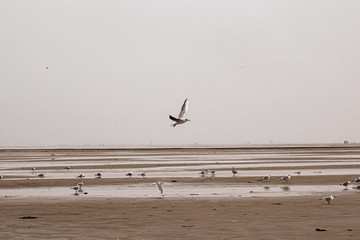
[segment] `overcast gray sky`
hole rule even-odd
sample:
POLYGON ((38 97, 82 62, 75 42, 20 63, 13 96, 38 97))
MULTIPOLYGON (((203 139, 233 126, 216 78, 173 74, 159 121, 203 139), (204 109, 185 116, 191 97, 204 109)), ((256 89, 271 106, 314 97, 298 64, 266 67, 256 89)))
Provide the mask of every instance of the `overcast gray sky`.
POLYGON ((360 141, 360 13, 360 1, 303 0, 299 1, 242 0, 183 0, 179 1, 159 0, 128 1, 62 0, 55 1, 43 0, 0 0, 0 146, 19 146, 104 144, 135 145, 214 144, 311 143, 327 143, 349 141, 360 141), (168 114, 177 116, 185 97, 189 99, 188 123, 172 128, 168 114))

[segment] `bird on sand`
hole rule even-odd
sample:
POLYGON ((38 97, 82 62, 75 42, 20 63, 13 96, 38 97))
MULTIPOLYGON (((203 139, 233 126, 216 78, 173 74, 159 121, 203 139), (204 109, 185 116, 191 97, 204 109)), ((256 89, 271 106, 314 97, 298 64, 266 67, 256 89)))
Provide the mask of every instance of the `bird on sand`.
POLYGON ((141 174, 137 174, 143 177, 144 179, 146 175, 146 172, 142 172, 141 174))
POLYGON ((125 176, 127 176, 131 178, 133 174, 130 172, 129 172, 125 174, 127 175, 125 176))
POLYGON ((345 187, 345 190, 347 190, 349 185, 350 185, 351 182, 350 181, 346 181, 340 184, 341 185, 345 187))
POLYGON ((101 178, 102 177, 102 173, 100 172, 99 172, 95 174, 96 179, 97 178, 101 178))
POLYGON ((269 175, 265 176, 261 179, 264 181, 266 181, 270 179, 272 177, 269 175))
POLYGON ((82 187, 84 184, 83 182, 80 182, 75 185, 79 187, 78 191, 79 189, 79 192, 83 192, 82 187))
POLYGON ((184 118, 185 114, 188 110, 188 99, 185 99, 184 103, 183 104, 180 112, 178 116, 178 118, 176 118, 170 115, 169 116, 170 119, 175 122, 170 126, 176 127, 174 126, 178 125, 188 122, 186 121, 190 121, 191 120, 187 119, 184 118))
POLYGON ((38 173, 38 177, 43 178, 45 177, 45 174, 44 173, 40 173, 39 175, 38 173))
POLYGON ((291 179, 291 177, 289 173, 287 176, 284 176, 279 179, 285 181, 286 181, 286 182, 291 179))
POLYGON ((160 192, 162 196, 163 194, 163 188, 162 187, 163 183, 161 182, 154 182, 156 183, 152 183, 155 185, 156 185, 156 186, 160 192))
POLYGON ((359 177, 355 179, 354 178, 354 182, 358 183, 359 185, 360 183, 360 177, 359 177))
POLYGON ((327 204, 330 204, 330 201, 334 199, 335 196, 331 195, 329 196, 327 196, 320 199, 321 200, 325 200, 329 203, 327 204))
POLYGON ((79 186, 76 186, 71 188, 71 189, 75 190, 74 196, 75 195, 79 195, 78 190, 79 192, 80 188, 79 186))
POLYGON ((84 178, 86 176, 83 174, 79 174, 81 175, 77 176, 77 178, 84 178))
POLYGON ((235 170, 233 166, 232 168, 232 172, 234 177, 237 173, 239 172, 235 170))

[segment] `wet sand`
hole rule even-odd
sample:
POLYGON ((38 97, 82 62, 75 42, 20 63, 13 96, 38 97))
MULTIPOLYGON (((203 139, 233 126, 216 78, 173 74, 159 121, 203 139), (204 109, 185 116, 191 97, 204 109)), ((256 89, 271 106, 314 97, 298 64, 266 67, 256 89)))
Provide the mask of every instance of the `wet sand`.
MULTIPOLYGON (((359 239, 360 231, 357 225, 360 214, 360 191, 352 189, 346 190, 338 183, 357 178, 360 174, 347 174, 347 168, 360 168, 360 146, 308 147, 300 148, 283 148, 197 149, 123 150, 112 149, 58 150, 51 149, 31 150, 0 150, 0 166, 4 179, 0 180, 0 190, 16 193, 0 195, 0 235, 1 239, 177 239, 359 239), (161 196, 154 186, 150 186, 153 181, 165 181, 165 193, 173 188, 194 189, 195 194, 197 188, 209 189, 216 193, 219 189, 228 187, 243 188, 288 187, 295 195, 282 194, 269 197, 265 194, 235 194, 211 197, 202 194, 187 196, 171 194, 161 196), (254 155, 256 160, 268 162, 270 167, 258 167, 259 174, 274 173, 280 168, 292 174, 292 179, 286 183, 279 181, 279 176, 274 176, 267 182, 259 180, 261 176, 232 176, 230 169, 235 163, 241 174, 246 174, 247 167, 241 168, 239 161, 254 161, 254 155), (75 196, 69 188, 81 180, 90 189, 117 187, 131 190, 144 189, 145 194, 140 197, 96 197, 96 190, 90 190, 88 195, 75 196), (314 167, 310 166, 295 167, 288 166, 286 162, 297 161, 303 162, 304 158, 310 162, 316 162, 319 157, 323 160, 331 162, 335 156, 340 160, 349 159, 351 165, 335 166, 328 165, 317 167, 316 171, 328 169, 338 170, 342 174, 334 175, 323 175, 310 170, 308 175, 294 174, 297 170, 305 171, 314 167), (47 188, 51 191, 62 187, 66 189, 63 197, 53 197, 49 196, 33 197, 21 196, 25 189, 47 188), (72 157, 85 157, 97 155, 101 160, 91 159, 66 171, 53 161, 64 161, 64 166, 73 164, 72 157), (216 171, 224 174, 201 177, 198 172, 204 167, 209 160, 218 162, 216 171), (296 192, 297 186, 335 186, 323 192, 296 192), (95 179, 93 174, 97 169, 88 162, 105 162, 99 165, 98 170, 108 168, 109 177, 95 179), (318 199, 334 193, 335 198, 330 204, 318 199), (172 160, 176 158, 179 164, 173 166, 157 157, 161 156, 172 160), (286 159, 283 166, 274 167, 269 163, 280 159, 286 159), (85 179, 76 179, 76 174, 86 170, 90 171, 85 179), (103 156, 112 156, 117 164, 109 166, 103 156), (26 164, 39 166, 34 175, 26 164), (126 178, 124 173, 130 170, 135 173, 133 178, 126 178), (38 172, 45 172, 46 176, 43 180, 35 177, 38 172), (145 178, 135 175, 144 170, 149 173, 145 178), (191 160, 190 168, 183 169, 183 163, 191 160), (145 159, 153 161, 152 166, 140 162, 145 159), (158 167, 164 172, 165 177, 159 177, 158 167), (178 172, 174 177, 168 177, 165 173, 178 172), (130 167, 126 164, 136 161, 141 158, 138 162, 130 167), (52 174, 59 174, 65 174, 52 179, 52 174), (182 175, 182 171, 188 171, 187 175, 182 175), (315 231, 318 228, 327 231, 315 231), (234 156, 229 163, 229 156, 234 156), (115 173, 120 177, 109 175, 115 173)), ((257 168, 255 162, 251 169, 257 168)))

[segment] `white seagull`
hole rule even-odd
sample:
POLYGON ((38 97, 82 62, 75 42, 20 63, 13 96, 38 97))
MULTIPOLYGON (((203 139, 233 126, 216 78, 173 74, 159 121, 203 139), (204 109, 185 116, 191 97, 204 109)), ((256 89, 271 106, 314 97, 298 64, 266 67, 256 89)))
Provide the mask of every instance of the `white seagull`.
POLYGON ((163 183, 161 182, 155 182, 157 183, 153 183, 155 186, 156 184, 156 186, 160 192, 162 196, 163 194, 163 188, 162 187, 163 183))
POLYGON ((235 170, 233 166, 232 168, 232 172, 234 177, 237 173, 239 172, 235 170))
POLYGON ((79 174, 81 175, 77 176, 77 178, 84 178, 86 176, 83 174, 79 174))
POLYGON ((76 184, 79 188, 79 190, 78 188, 79 192, 83 192, 82 187, 84 184, 83 182, 80 182, 76 184))
POLYGON ((341 185, 345 187, 345 190, 347 190, 349 185, 352 183, 349 181, 347 181, 340 184, 341 185))
POLYGON ((187 98, 184 102, 180 112, 178 116, 178 118, 176 118, 170 115, 169 116, 170 119, 175 122, 175 123, 170 126, 176 127, 174 126, 182 124, 188 121, 190 121, 189 119, 185 119, 184 116, 185 114, 188 110, 188 100, 187 98))
POLYGON ((269 175, 265 176, 261 179, 264 181, 265 179, 266 181, 270 179, 272 177, 269 175))
POLYGON ((286 182, 291 179, 291 177, 289 173, 287 176, 284 176, 279 179, 281 180, 285 180, 286 182))
POLYGON ((142 172, 141 174, 137 174, 143 177, 144 179, 146 175, 146 172, 142 172))
POLYGON ((79 192, 80 188, 79 186, 76 186, 71 188, 71 189, 75 190, 74 196, 75 195, 79 195, 78 190, 79 192))
POLYGON ((39 175, 38 173, 38 177, 43 178, 45 177, 45 174, 44 173, 40 173, 39 175))
POLYGON ((330 204, 330 201, 334 199, 334 196, 332 195, 324 197, 321 199, 319 200, 325 200, 329 203, 327 204, 330 204))

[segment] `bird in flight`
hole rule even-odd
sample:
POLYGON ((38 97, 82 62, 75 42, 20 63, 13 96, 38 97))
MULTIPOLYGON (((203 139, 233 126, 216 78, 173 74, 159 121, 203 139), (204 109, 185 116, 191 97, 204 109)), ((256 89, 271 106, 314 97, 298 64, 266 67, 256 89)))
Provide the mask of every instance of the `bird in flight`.
POLYGON ((184 103, 183 104, 180 112, 178 116, 178 118, 176 118, 170 115, 169 116, 170 119, 175 122, 170 126, 176 127, 174 126, 182 124, 184 123, 191 120, 187 119, 185 119, 184 116, 185 114, 188 110, 188 99, 185 99, 184 103))
POLYGON ((155 185, 156 185, 156 186, 160 192, 162 196, 163 194, 163 188, 162 187, 163 183, 161 182, 154 182, 156 183, 152 183, 155 185))

